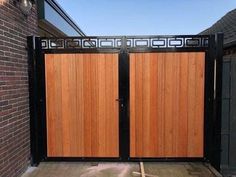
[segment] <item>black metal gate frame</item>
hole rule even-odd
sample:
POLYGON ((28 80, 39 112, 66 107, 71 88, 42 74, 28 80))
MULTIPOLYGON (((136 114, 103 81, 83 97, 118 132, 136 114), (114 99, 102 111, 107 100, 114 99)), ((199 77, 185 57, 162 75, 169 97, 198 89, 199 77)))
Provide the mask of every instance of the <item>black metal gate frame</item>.
POLYGON ((32 165, 37 165, 42 161, 142 161, 209 161, 215 168, 220 169, 220 161, 221 141, 220 137, 221 129, 221 98, 222 76, 223 35, 219 33, 215 35, 188 35, 166 36, 111 36, 89 37, 71 37, 49 38, 30 36, 27 40, 28 44, 29 66, 29 83, 30 105, 30 117, 31 147, 32 165), (130 158, 129 153, 129 63, 129 53, 136 53, 138 52, 205 52, 205 91, 204 102, 205 106, 204 113, 204 158, 130 158), (120 102, 119 111, 119 158, 83 158, 59 157, 51 158, 47 157, 46 115, 45 80, 45 60, 44 55, 49 53, 119 53, 119 98, 120 102), (213 76, 216 72, 216 77, 213 76))

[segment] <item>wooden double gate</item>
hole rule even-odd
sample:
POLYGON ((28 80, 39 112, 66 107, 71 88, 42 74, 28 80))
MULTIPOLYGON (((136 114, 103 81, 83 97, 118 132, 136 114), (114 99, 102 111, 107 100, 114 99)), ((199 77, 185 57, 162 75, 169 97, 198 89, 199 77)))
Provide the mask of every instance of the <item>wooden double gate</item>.
POLYGON ((217 163, 218 154, 214 154, 220 150, 219 145, 219 111, 216 107, 220 104, 216 98, 220 95, 221 69, 220 64, 222 57, 222 35, 212 36, 148 36, 104 37, 28 38, 29 47, 34 49, 29 51, 31 58, 30 78, 31 102, 31 130, 33 159, 35 163, 43 160, 120 160, 124 161, 133 160, 158 160, 162 159, 185 160, 209 160, 213 163, 217 163))

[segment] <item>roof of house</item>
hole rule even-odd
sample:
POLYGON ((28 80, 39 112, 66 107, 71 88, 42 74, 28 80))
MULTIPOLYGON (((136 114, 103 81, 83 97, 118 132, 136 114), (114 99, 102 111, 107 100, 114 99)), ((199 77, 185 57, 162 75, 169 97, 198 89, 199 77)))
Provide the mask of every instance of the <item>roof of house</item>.
POLYGON ((214 24, 209 28, 200 33, 201 34, 214 34, 220 32, 224 33, 224 47, 230 47, 234 45, 236 45, 236 9, 233 10, 229 12, 214 24))
POLYGON ((37 1, 38 13, 38 17, 39 29, 45 31, 49 33, 53 36, 86 36, 85 34, 73 20, 59 4, 56 0, 39 0, 37 1))

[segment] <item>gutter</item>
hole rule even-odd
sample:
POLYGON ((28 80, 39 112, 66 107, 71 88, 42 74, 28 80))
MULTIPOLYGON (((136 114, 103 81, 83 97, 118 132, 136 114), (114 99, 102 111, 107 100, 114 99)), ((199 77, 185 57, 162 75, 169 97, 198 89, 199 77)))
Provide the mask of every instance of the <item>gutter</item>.
POLYGON ((47 3, 55 10, 58 14, 59 15, 73 28, 76 32, 82 36, 86 36, 86 35, 72 19, 65 11, 56 1, 57 0, 39 0, 37 1, 38 5, 38 8, 40 8, 39 13, 39 20, 45 20, 45 9, 44 4, 47 3))

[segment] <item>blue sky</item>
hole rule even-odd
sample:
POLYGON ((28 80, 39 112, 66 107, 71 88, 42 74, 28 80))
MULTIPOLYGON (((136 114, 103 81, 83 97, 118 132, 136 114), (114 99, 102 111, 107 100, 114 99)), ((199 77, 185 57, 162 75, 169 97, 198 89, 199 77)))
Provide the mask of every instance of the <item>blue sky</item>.
POLYGON ((57 1, 87 35, 150 35, 189 34, 197 34, 210 26, 229 11, 236 8, 236 0, 57 0, 57 1))

